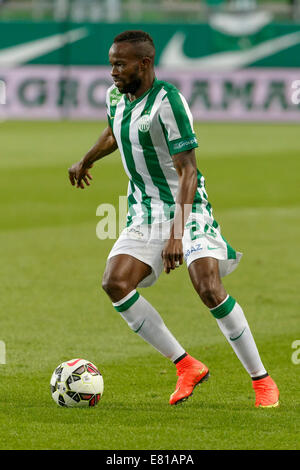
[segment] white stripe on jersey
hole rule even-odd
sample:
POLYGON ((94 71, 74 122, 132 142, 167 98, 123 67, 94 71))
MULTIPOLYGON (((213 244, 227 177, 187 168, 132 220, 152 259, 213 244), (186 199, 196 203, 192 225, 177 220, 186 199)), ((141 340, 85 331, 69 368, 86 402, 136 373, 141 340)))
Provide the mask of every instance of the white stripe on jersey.
POLYGON ((184 96, 179 92, 179 95, 181 99, 185 109, 187 115, 190 122, 191 127, 194 132, 193 123, 193 117, 187 102, 184 96))
MULTIPOLYGON (((146 194, 151 198, 151 208, 152 216, 155 217, 155 212, 161 213, 163 210, 163 201, 161 201, 158 188, 153 184, 152 179, 147 167, 142 146, 132 145, 132 154, 135 164, 136 170, 144 181, 146 194), (159 206, 159 209, 156 207, 159 206)), ((136 106, 133 110, 131 116, 131 121, 129 137, 131 142, 139 142, 139 132, 138 125, 134 125, 140 117, 141 112, 141 108, 144 108, 146 101, 148 97, 147 96, 138 104, 141 106, 136 106)))
MULTIPOLYGON (((175 169, 171 155, 168 160, 164 155, 169 154, 168 146, 165 139, 163 132, 157 132, 156 129, 150 128, 150 133, 153 144, 160 166, 165 177, 168 182, 174 201, 176 200, 176 195, 178 187, 178 177, 176 169, 175 169)), ((162 101, 166 93, 166 90, 162 89, 158 94, 156 98, 150 114, 151 119, 153 119, 154 115, 158 112, 162 101)), ((171 110, 173 115, 172 108, 171 110)))
POLYGON ((161 109, 160 111, 160 115, 163 122, 167 130, 168 134, 168 140, 170 141, 178 139, 182 136, 181 135, 176 122, 172 108, 169 101, 168 97, 164 97, 164 104, 161 109))

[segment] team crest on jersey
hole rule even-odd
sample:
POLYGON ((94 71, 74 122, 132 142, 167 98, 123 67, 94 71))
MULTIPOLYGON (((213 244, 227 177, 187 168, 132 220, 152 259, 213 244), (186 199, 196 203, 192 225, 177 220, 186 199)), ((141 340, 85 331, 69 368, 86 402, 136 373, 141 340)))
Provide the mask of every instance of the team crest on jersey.
POLYGON ((148 132, 150 128, 151 124, 151 119, 149 115, 146 114, 142 116, 141 117, 138 122, 138 129, 142 132, 148 132))

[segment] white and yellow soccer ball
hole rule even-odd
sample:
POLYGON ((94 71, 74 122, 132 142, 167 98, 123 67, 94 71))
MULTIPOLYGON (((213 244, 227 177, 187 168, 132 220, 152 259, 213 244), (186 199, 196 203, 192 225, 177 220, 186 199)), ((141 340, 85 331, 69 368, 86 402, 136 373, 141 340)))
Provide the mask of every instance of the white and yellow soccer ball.
POLYGON ((97 405, 103 395, 104 387, 103 377, 97 368, 92 362, 82 359, 71 359, 71 360, 64 362, 57 366, 52 375, 50 382, 50 388, 53 400, 60 406, 71 407, 92 407, 97 405))

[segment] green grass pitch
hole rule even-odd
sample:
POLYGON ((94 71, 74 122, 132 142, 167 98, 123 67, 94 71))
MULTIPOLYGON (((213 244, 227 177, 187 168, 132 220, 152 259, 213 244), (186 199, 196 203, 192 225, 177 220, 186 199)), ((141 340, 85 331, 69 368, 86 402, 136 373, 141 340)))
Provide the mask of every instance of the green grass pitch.
POLYGON ((1 319, 0 338, 6 345, 6 364, 0 364, 0 449, 104 449, 108 450, 143 449, 174 450, 189 449, 299 449, 300 435, 299 389, 300 365, 292 362, 293 342, 300 339, 299 306, 299 207, 300 138, 299 125, 265 124, 195 124, 200 146, 197 151, 198 167, 205 175, 208 194, 223 234, 233 246, 245 254, 238 269, 224 280, 225 288, 243 307, 253 332, 264 363, 280 388, 281 404, 279 409, 254 409, 254 395, 249 378, 221 333, 214 319, 193 290, 185 266, 160 278, 154 286, 140 291, 160 312, 168 326, 187 351, 207 364, 212 372, 210 380, 198 388, 187 402, 177 407, 169 407, 168 400, 176 384, 175 367, 131 331, 114 309, 100 286, 107 255, 114 240, 100 240, 96 237, 97 207, 103 202, 117 205, 119 196, 126 194, 127 180, 117 152, 94 165, 92 186, 84 191, 70 187, 66 169, 90 148, 103 128, 104 123, 88 122, 4 122, 0 124, 1 214, 0 250, 1 256, 1 319), (58 407, 50 397, 49 382, 53 370, 61 362, 75 357, 83 357, 95 363, 103 374, 105 386, 103 398, 95 409, 67 409, 58 407))

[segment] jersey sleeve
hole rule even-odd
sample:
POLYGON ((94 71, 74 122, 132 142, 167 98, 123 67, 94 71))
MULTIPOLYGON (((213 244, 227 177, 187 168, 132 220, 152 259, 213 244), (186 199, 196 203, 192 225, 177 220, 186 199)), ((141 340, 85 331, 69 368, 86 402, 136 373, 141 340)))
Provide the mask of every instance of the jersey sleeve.
POLYGON ((177 89, 173 89, 167 93, 163 99, 160 109, 159 117, 166 139, 170 154, 174 155, 178 153, 198 147, 197 139, 193 127, 193 118, 187 102, 182 94, 177 89))
POLYGON ((106 93, 106 104, 107 120, 109 127, 113 128, 112 127, 111 111, 110 106, 110 94, 111 88, 109 88, 106 93))

